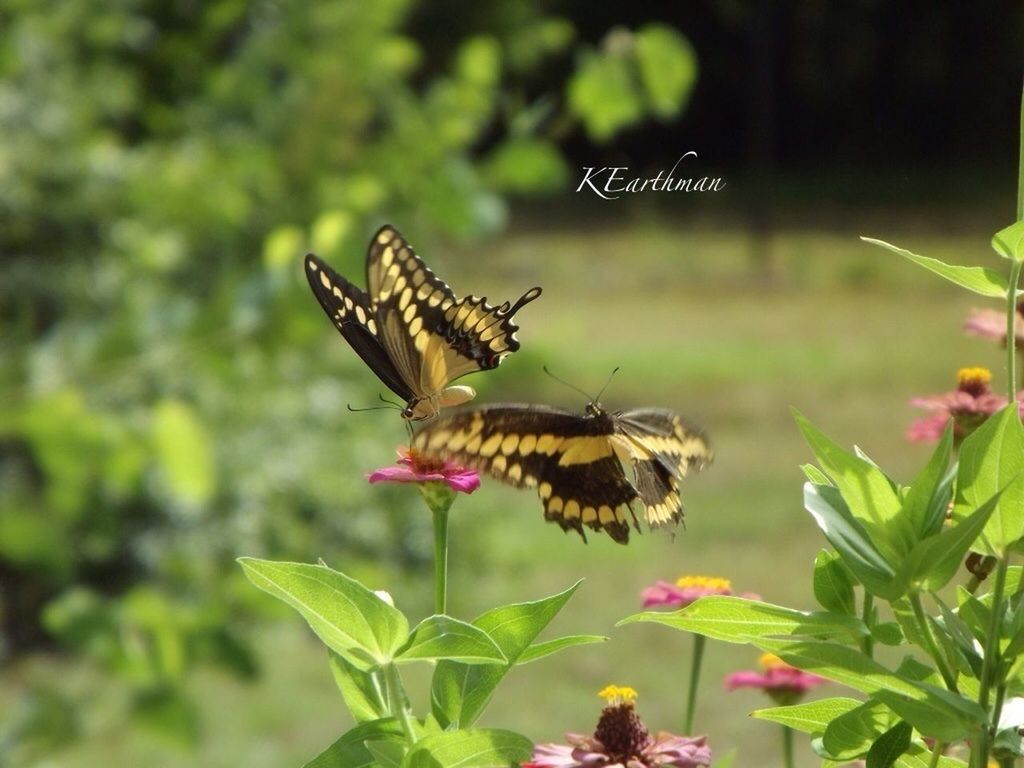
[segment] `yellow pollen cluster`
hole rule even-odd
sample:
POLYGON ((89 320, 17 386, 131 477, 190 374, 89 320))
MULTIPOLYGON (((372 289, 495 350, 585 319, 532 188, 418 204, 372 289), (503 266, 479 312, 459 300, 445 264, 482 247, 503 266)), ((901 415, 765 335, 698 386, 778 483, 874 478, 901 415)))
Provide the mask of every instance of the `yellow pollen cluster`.
POLYGON ((990 384, 992 377, 991 371, 983 367, 966 367, 958 370, 957 375, 958 385, 963 386, 967 384, 990 384))
POLYGON ((724 578, 707 576, 683 576, 676 580, 676 586, 682 588, 698 588, 719 591, 731 591, 731 584, 730 580, 724 578))
POLYGON ((764 653, 759 658, 758 662, 761 667, 766 670, 773 669, 777 669, 790 667, 790 665, 774 654, 768 653, 764 653))
POLYGON ((635 702, 637 697, 637 693, 633 688, 626 686, 619 686, 610 684, 598 692, 598 696, 604 699, 610 704, 631 704, 635 702))

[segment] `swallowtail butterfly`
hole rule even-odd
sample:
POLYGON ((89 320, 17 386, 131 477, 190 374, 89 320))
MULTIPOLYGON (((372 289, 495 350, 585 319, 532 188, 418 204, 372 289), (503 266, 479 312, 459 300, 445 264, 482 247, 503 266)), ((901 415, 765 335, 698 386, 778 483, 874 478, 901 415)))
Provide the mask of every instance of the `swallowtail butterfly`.
POLYGON ((488 406, 446 415, 418 429, 411 448, 427 458, 450 460, 483 471, 512 486, 537 489, 548 520, 584 535, 583 526, 609 534, 617 543, 628 543, 627 509, 638 532, 640 528, 632 504, 638 500, 649 528, 679 523, 683 517, 678 483, 688 472, 701 470, 714 456, 705 434, 668 409, 641 408, 611 413, 592 401, 583 415, 544 406, 515 404, 488 406), (623 463, 632 466, 632 478, 628 477, 623 463))
POLYGON ((306 276, 318 302, 350 345, 387 387, 407 403, 402 416, 412 421, 435 417, 441 408, 463 403, 476 396, 469 386, 448 386, 454 380, 472 372, 496 368, 505 356, 519 349, 513 317, 516 311, 542 294, 540 286, 530 289, 513 304, 507 301, 496 307, 475 296, 458 299, 449 286, 435 276, 395 227, 383 226, 370 243, 366 266, 368 291, 361 290, 312 253, 305 257, 306 276))

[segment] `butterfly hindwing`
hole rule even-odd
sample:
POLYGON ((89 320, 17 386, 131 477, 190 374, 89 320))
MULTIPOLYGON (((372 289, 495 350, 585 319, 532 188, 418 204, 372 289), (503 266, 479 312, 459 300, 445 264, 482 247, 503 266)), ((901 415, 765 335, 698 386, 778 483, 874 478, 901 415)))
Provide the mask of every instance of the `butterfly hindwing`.
POLYGON ((537 488, 547 519, 583 533, 583 526, 605 531, 616 541, 627 543, 633 500, 642 504, 649 527, 678 523, 683 518, 678 481, 690 469, 698 469, 711 460, 711 450, 703 434, 669 410, 641 409, 611 415, 592 405, 584 415, 533 405, 500 405, 449 415, 419 430, 412 446, 423 455, 451 460, 487 473, 513 486, 537 488), (632 468, 632 482, 624 471, 623 461, 632 468))
POLYGON ((367 294, 335 271, 327 264, 313 254, 308 254, 305 259, 305 272, 309 283, 320 305, 344 337, 360 357, 390 390, 406 401, 415 395, 393 363, 379 336, 380 332, 375 311, 367 294))

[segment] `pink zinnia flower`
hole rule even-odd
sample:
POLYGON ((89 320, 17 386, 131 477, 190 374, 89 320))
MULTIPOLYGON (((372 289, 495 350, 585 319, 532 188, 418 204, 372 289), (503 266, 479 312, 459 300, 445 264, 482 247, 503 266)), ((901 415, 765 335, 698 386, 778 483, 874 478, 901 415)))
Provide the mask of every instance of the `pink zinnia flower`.
MULTIPOLYGON (((983 310, 973 309, 964 324, 964 329, 967 333, 978 336, 997 339, 1005 346, 1007 334, 1007 319, 1005 313, 1000 311, 987 309, 983 310)), ((1018 350, 1024 349, 1024 301, 1017 304, 1015 320, 1015 345, 1018 350)))
POLYGON ((779 704, 791 704, 796 702, 810 689, 827 681, 822 677, 794 668, 775 655, 766 653, 760 657, 759 664, 763 671, 746 670, 729 674, 725 680, 726 691, 733 691, 740 688, 756 688, 764 690, 779 704))
POLYGON ((1005 406, 1007 399, 990 391, 991 372, 981 367, 961 368, 957 373, 958 385, 952 392, 915 398, 910 401, 911 405, 930 411, 929 415, 912 423, 907 431, 907 438, 913 442, 936 441, 941 437, 949 420, 954 419, 954 436, 957 443, 975 430, 991 415, 1005 406))
POLYGON ((566 745, 544 744, 535 746, 532 760, 523 764, 522 768, 673 768, 698 768, 710 765, 711 753, 705 736, 694 738, 679 736, 663 731, 652 737, 634 709, 636 693, 632 688, 609 685, 598 694, 608 702, 602 711, 596 730, 591 737, 573 733, 566 734, 566 745))
MULTIPOLYGON (((645 588, 641 593, 644 608, 656 606, 686 607, 702 597, 713 595, 734 595, 729 579, 705 576, 682 576, 674 584, 661 580, 657 581, 653 586, 645 588)), ((754 593, 743 593, 742 596, 751 599, 759 600, 760 596, 754 593)))
POLYGON ((433 461, 407 449, 401 447, 397 450, 399 456, 397 465, 380 468, 368 474, 367 479, 372 484, 384 482, 391 483, 420 483, 443 482, 454 492, 471 493, 480 488, 480 478, 477 472, 448 461, 442 462, 433 461))

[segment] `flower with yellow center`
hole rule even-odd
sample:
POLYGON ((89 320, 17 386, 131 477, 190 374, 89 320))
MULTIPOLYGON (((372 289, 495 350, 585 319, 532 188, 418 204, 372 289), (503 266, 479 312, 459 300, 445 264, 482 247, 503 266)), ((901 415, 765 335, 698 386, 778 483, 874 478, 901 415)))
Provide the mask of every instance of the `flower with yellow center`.
POLYGON ((960 368, 957 372, 958 389, 967 392, 977 395, 988 391, 988 386, 992 379, 992 372, 986 368, 977 366, 960 368))

